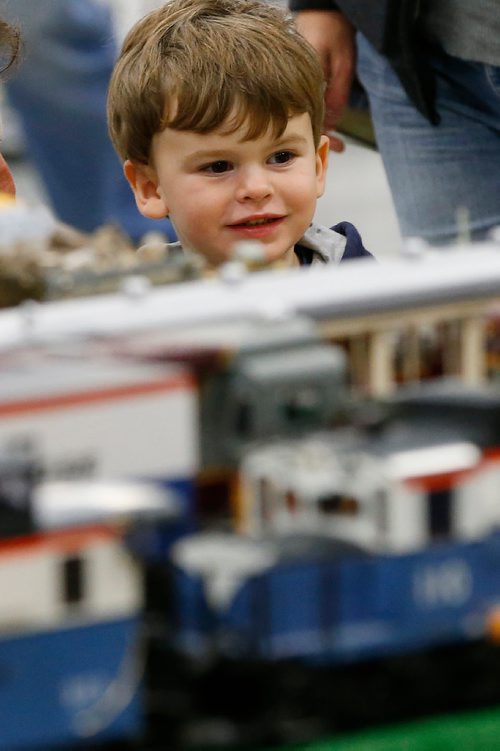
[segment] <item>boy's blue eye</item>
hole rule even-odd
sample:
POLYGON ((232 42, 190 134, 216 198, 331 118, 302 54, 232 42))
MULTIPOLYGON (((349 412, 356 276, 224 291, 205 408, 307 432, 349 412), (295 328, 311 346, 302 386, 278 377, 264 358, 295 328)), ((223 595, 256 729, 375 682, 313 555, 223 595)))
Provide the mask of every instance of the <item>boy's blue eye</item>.
POLYGON ((218 160, 218 161, 211 163, 207 165, 203 168, 205 171, 217 174, 221 174, 231 169, 232 167, 231 163, 226 160, 218 160))
POLYGON ((294 155, 291 151, 286 150, 280 151, 272 155, 269 161, 273 164, 284 164, 288 162, 293 159, 294 155))

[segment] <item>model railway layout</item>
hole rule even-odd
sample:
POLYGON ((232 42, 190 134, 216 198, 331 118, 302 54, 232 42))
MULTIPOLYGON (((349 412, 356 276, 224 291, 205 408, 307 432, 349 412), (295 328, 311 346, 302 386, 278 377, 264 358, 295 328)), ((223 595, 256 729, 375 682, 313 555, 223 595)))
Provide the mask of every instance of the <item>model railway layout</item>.
POLYGON ((218 277, 152 287, 138 276, 121 291, 56 302, 27 302, 0 312, 0 562, 0 747, 6 751, 65 748, 212 749, 279 748, 285 744, 347 744, 346 733, 374 733, 386 724, 423 720, 431 715, 482 710, 499 705, 500 569, 500 393, 497 361, 500 252, 493 244, 459 248, 379 265, 362 261, 335 268, 248 272, 237 262, 224 267, 218 277))

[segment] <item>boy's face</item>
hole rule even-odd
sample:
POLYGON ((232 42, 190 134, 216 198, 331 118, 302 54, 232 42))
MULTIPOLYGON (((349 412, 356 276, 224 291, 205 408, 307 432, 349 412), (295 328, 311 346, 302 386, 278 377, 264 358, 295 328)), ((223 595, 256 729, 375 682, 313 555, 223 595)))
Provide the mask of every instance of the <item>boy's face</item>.
POLYGON ((281 258, 294 262, 293 247, 312 221, 318 197, 323 193, 328 154, 328 138, 322 135, 319 147, 315 148, 309 114, 290 117, 286 131, 277 139, 269 132, 254 140, 240 141, 241 133, 225 134, 219 130, 206 134, 167 129, 155 135, 152 146, 152 167, 125 162, 125 173, 134 191, 139 210, 145 215, 154 218, 170 217, 183 247, 202 254, 212 266, 229 260, 237 243, 243 240, 257 240, 263 244, 268 264, 281 258))

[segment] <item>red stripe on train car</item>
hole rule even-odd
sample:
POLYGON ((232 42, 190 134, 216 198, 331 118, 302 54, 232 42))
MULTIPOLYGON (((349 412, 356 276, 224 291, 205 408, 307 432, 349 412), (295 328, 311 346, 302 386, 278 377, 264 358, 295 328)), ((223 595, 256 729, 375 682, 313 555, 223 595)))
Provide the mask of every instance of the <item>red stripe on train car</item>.
POLYGON ((483 451, 483 456, 486 461, 500 461, 500 445, 495 447, 488 448, 483 451))
POLYGON ((450 489, 458 485, 477 472, 477 467, 471 470, 461 471, 416 477, 408 478, 403 482, 413 488, 423 489, 432 492, 446 490, 450 489))
POLYGON ((484 469, 486 465, 495 462, 500 461, 500 447, 493 447, 484 450, 480 461, 472 468, 465 470, 446 473, 440 473, 433 475, 417 476, 404 479, 404 483, 411 487, 423 489, 430 491, 440 491, 453 488, 484 469))
POLYGON ((30 535, 0 541, 0 557, 29 554, 41 554, 53 549, 66 554, 80 550, 95 542, 115 539, 123 536, 120 526, 94 525, 46 532, 37 532, 30 535))
POLYGON ((194 388, 195 381, 192 375, 183 373, 170 378, 152 382, 145 382, 99 389, 91 391, 81 391, 39 398, 16 401, 5 403, 0 403, 0 416, 14 416, 28 413, 57 409, 62 409, 109 400, 116 400, 128 398, 134 396, 145 396, 156 393, 194 388))

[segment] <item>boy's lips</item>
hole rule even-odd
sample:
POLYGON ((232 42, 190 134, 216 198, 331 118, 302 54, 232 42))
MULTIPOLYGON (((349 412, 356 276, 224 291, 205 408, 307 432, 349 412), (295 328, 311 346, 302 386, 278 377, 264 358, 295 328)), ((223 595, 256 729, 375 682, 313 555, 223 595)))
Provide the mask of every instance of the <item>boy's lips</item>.
POLYGON ((243 236, 255 238, 263 238, 273 233, 278 226, 284 221, 285 217, 281 215, 254 215, 245 218, 240 221, 232 223, 228 225, 229 229, 243 236))

